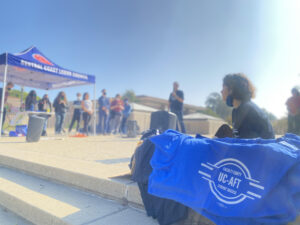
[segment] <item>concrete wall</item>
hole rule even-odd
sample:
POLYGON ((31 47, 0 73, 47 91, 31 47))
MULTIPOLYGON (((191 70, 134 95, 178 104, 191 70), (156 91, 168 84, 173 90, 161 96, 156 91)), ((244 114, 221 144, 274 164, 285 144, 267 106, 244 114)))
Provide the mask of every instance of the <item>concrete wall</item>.
POLYGON ((130 116, 129 119, 130 120, 136 120, 138 125, 140 128, 140 132, 142 132, 149 129, 150 128, 151 112, 139 111, 133 111, 130 116))
POLYGON ((197 133, 205 135, 214 135, 220 126, 226 122, 219 120, 218 120, 198 119, 200 120, 194 119, 185 119, 184 122, 186 128, 186 132, 189 134, 195 134, 197 133))

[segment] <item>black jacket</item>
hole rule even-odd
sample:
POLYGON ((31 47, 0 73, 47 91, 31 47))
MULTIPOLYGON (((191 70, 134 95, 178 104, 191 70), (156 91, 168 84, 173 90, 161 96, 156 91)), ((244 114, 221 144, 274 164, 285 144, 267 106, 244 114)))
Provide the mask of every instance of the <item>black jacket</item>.
POLYGON ((150 164, 151 159, 155 149, 155 146, 147 137, 142 144, 136 150, 133 157, 134 159, 134 168, 132 171, 132 179, 137 182, 146 211, 148 216, 152 216, 153 218, 157 219, 160 225, 170 225, 178 221, 180 221, 186 218, 188 212, 188 208, 180 203, 176 202, 172 200, 160 198, 155 196, 148 193, 148 178, 152 172, 152 168, 150 164))

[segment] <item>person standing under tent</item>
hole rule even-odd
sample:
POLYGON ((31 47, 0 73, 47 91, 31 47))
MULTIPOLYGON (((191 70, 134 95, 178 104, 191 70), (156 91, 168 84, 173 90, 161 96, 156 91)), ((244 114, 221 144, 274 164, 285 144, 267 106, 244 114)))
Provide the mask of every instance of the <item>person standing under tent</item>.
POLYGON ((126 124, 127 120, 130 115, 132 110, 132 106, 129 103, 129 101, 126 97, 124 100, 124 109, 122 113, 123 115, 121 125, 121 131, 124 135, 125 134, 127 133, 126 124))
POLYGON ((91 119, 93 112, 93 104, 91 100, 89 99, 89 95, 88 93, 84 93, 83 98, 83 100, 81 104, 82 108, 83 114, 82 113, 84 124, 84 132, 87 136, 89 132, 89 123, 91 119))
MULTIPOLYGON (((38 110, 42 112, 46 112, 50 113, 52 110, 52 108, 51 103, 49 99, 48 94, 45 94, 42 99, 38 102, 38 110)), ((45 118, 44 126, 43 129, 42 136, 47 136, 47 132, 46 131, 49 117, 51 116, 48 115, 39 115, 45 118)))
POLYGON ((37 91, 31 90, 27 96, 25 100, 25 110, 28 111, 34 111, 36 110, 37 100, 37 96, 36 92, 37 91))
POLYGON ((82 110, 81 104, 82 102, 81 97, 81 93, 77 93, 77 100, 74 101, 73 104, 74 109, 73 114, 72 120, 70 125, 69 127, 69 131, 70 133, 72 129, 75 121, 77 122, 76 128, 76 132, 80 131, 79 130, 81 118, 82 110))
MULTIPOLYGON (((179 86, 178 82, 174 82, 173 85, 173 90, 169 97, 169 103, 168 107, 170 111, 176 115, 181 128, 181 132, 184 133, 186 132, 185 127, 183 120, 183 107, 184 95, 183 91, 178 89, 179 87, 179 86)), ((180 131, 179 130, 179 127, 177 122, 176 126, 176 130, 180 131)))
POLYGON ((67 100, 65 92, 61 91, 57 96, 54 101, 53 106, 55 109, 55 115, 56 119, 55 126, 55 134, 61 134, 63 125, 65 119, 65 115, 67 110, 67 100))
POLYGON ((98 126, 98 132, 101 134, 106 134, 108 131, 108 119, 109 115, 110 103, 108 96, 107 98, 107 93, 105 89, 102 90, 102 95, 99 99, 98 101, 99 107, 98 113, 99 117, 98 126))
POLYGON ((111 109, 110 116, 111 116, 110 123, 110 132, 114 134, 116 134, 119 132, 122 116, 122 112, 124 109, 124 105, 122 100, 120 94, 117 94, 115 98, 112 102, 110 106, 110 111, 111 109))
POLYGON ((289 133, 293 133, 299 135, 300 135, 300 94, 297 88, 293 88, 291 91, 292 95, 293 96, 289 98, 286 103, 288 112, 288 131, 289 133))
MULTIPOLYGON (((2 134, 4 134, 3 127, 5 121, 7 109, 6 111, 6 105, 9 94, 9 93, 14 86, 15 85, 11 82, 8 82, 5 89, 4 100, 3 116, 2 121, 2 134)), ((1 112, 2 96, 3 88, 0 88, 0 112, 1 112)))

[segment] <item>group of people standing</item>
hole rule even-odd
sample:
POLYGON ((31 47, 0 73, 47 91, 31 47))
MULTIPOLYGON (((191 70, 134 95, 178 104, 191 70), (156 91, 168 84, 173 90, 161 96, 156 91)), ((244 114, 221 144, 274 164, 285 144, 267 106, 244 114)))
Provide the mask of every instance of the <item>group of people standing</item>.
MULTIPOLYGON (((126 123, 132 109, 127 98, 122 101, 120 94, 117 94, 113 100, 107 97, 105 89, 102 89, 102 94, 98 101, 99 107, 98 112, 99 120, 97 128, 97 133, 102 134, 108 134, 126 133, 126 123)), ((25 111, 31 111, 52 112, 52 107, 54 108, 56 121, 55 122, 55 134, 60 134, 64 132, 63 126, 68 108, 68 101, 65 92, 59 92, 52 105, 46 93, 41 100, 37 101, 37 93, 33 90, 31 90, 25 100, 25 111)), ((74 109, 72 119, 68 131, 71 132, 76 121, 76 131, 88 135, 90 130, 89 126, 94 110, 93 104, 88 93, 84 93, 82 98, 81 93, 77 93, 77 99, 73 103, 73 107, 74 109), (81 120, 83 120, 83 128, 81 131, 80 128, 81 120)), ((42 135, 46 135, 47 121, 49 116, 45 115, 45 123, 42 135)))
POLYGON ((131 105, 130 105, 128 100, 126 97, 123 101, 120 95, 121 94, 117 94, 114 99, 107 98, 107 94, 106 89, 102 89, 102 94, 98 101, 99 107, 98 113, 99 117, 99 120, 97 128, 97 133, 105 135, 106 134, 110 134, 110 133, 114 134, 121 133, 125 134, 126 132, 126 123, 131 113, 132 109, 131 105))
MULTIPOLYGON (((68 101, 66 95, 63 91, 59 92, 52 105, 47 94, 44 95, 43 98, 37 101, 37 96, 36 92, 32 89, 27 96, 25 102, 25 111, 35 111, 37 110, 41 112, 48 112, 48 113, 52 112, 52 107, 54 108, 55 114, 55 134, 60 134, 64 132, 63 125, 65 120, 66 114, 68 107, 68 101)), ((84 122, 83 133, 88 134, 88 128, 91 117, 93 113, 93 104, 89 97, 89 93, 84 93, 82 100, 81 98, 81 94, 77 92, 77 99, 74 103, 74 111, 72 121, 68 130, 71 131, 75 121, 77 121, 77 130, 79 130, 80 122, 82 116, 84 122)), ((44 136, 47 135, 46 129, 47 127, 47 123, 49 115, 45 114, 45 115, 41 114, 45 119, 45 121, 42 135, 44 136)))

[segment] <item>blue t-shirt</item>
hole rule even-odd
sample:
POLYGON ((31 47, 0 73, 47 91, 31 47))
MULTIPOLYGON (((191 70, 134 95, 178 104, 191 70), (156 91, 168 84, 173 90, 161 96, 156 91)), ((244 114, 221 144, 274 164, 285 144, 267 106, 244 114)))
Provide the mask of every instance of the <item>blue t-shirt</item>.
POLYGON ((190 207, 213 221, 218 225, 243 225, 284 224, 295 219, 300 209, 300 137, 288 134, 278 139, 245 139, 225 138, 221 139, 195 138, 171 130, 167 130, 164 134, 149 138, 155 145, 155 151, 151 161, 153 171, 149 178, 149 193, 157 196, 174 200, 190 207))
POLYGON ((132 110, 132 108, 130 104, 124 104, 123 117, 128 118, 132 110))

